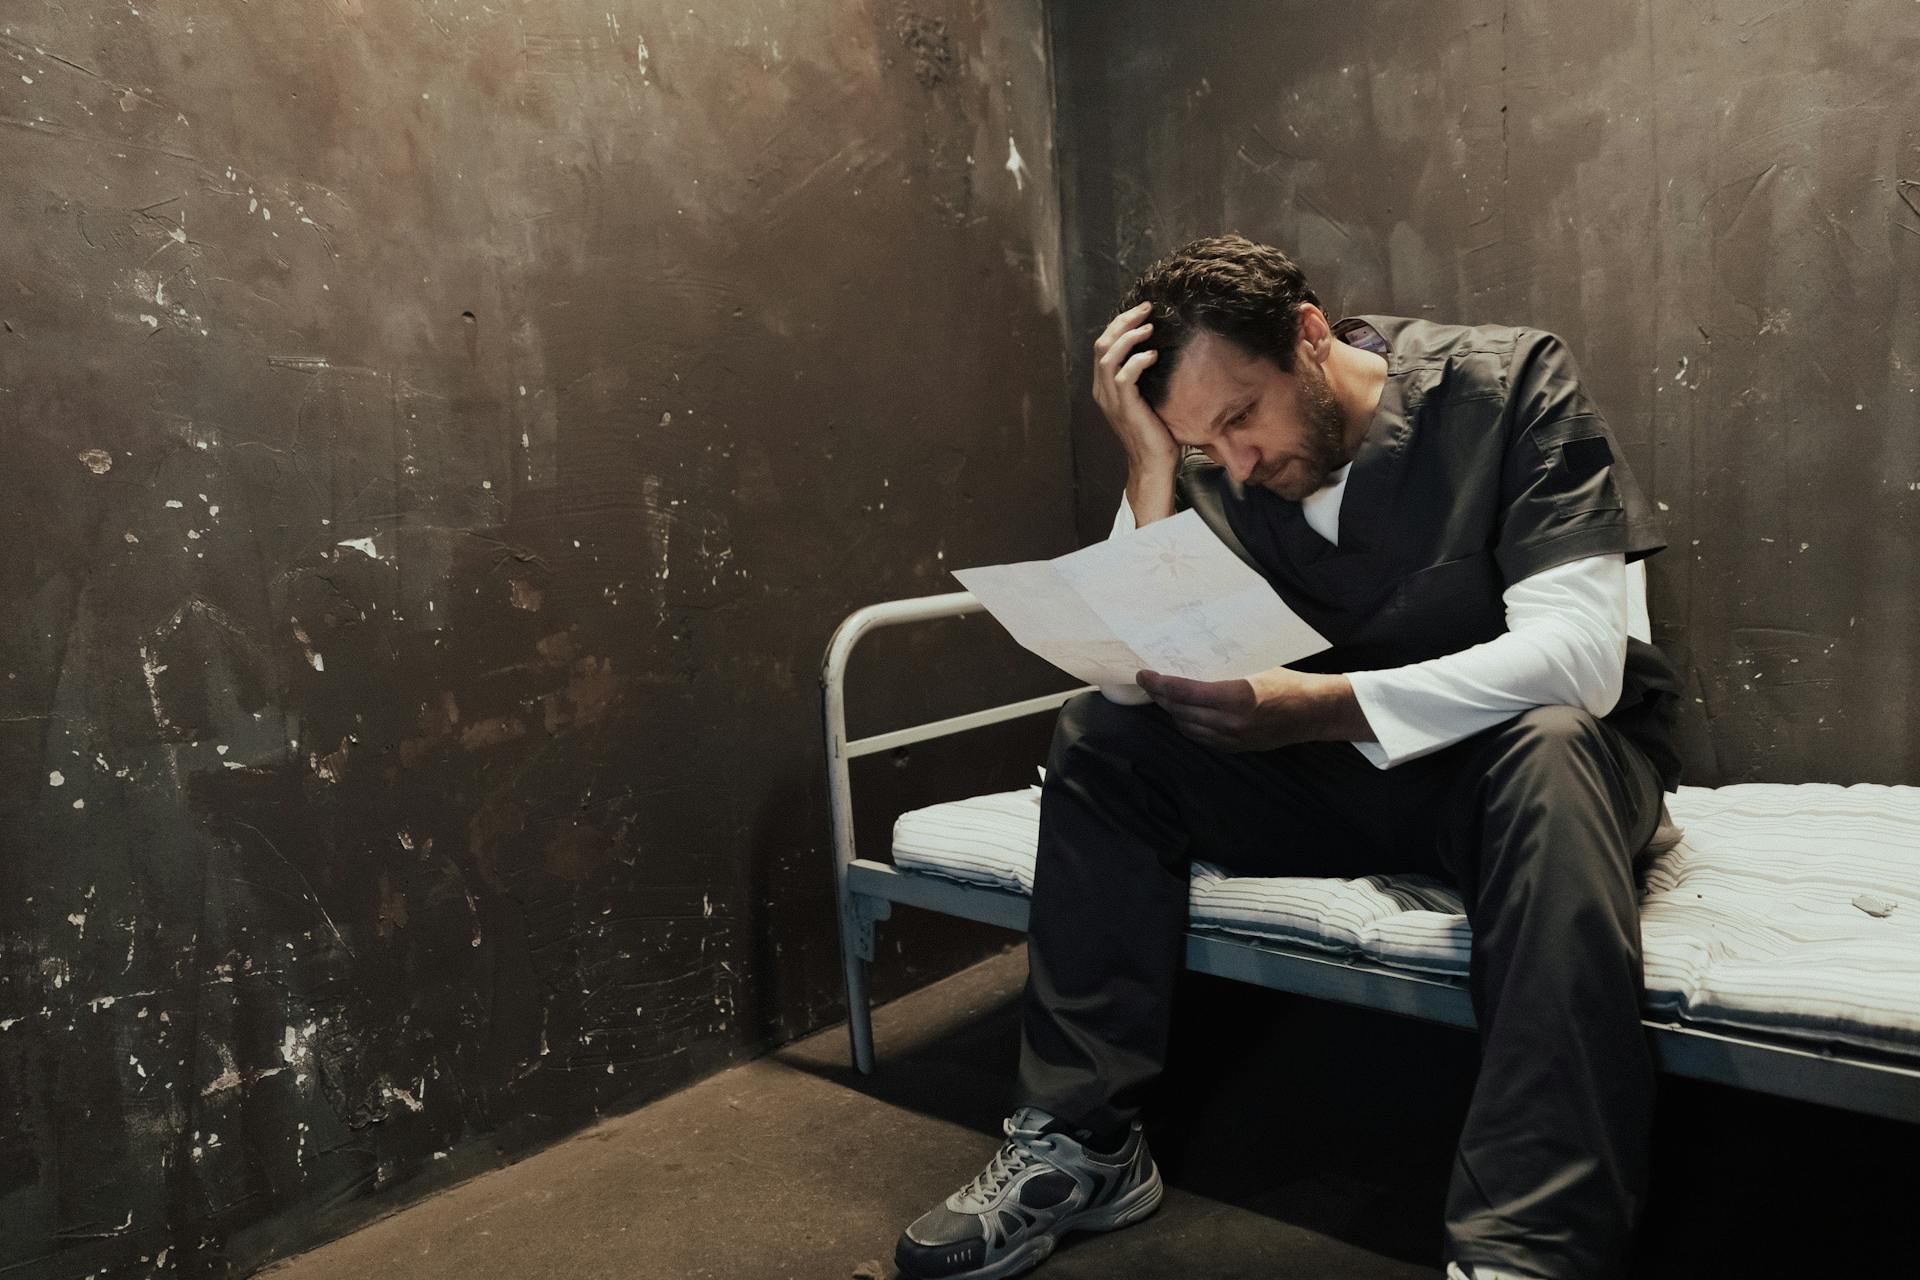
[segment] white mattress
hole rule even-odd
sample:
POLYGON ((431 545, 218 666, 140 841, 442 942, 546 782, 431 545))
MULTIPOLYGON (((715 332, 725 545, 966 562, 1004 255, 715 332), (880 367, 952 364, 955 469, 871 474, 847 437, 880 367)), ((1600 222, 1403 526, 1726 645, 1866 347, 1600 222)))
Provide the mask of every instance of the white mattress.
MULTIPOLYGON (((1668 805, 1685 838, 1653 862, 1641 904, 1649 1014, 1688 1024, 1750 1030, 1920 1057, 1920 787, 1864 784, 1743 784, 1716 789, 1682 787, 1668 805)), ((1456 891, 1439 880, 1416 876, 1339 879, 1237 877, 1198 861, 1192 867, 1190 918, 1195 927, 1257 937, 1426 972, 1460 977, 1467 972, 1471 934, 1456 891)), ((894 828, 894 862, 900 869, 1030 894, 1039 816, 1039 787, 927 807, 900 816, 894 828)))

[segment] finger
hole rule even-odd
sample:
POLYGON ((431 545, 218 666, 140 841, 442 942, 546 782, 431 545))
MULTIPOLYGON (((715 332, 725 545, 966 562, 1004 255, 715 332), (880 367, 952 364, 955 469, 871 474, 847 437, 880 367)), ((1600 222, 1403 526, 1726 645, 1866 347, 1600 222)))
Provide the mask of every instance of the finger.
POLYGON ((1114 341, 1120 333, 1137 323, 1136 309, 1118 313, 1111 319, 1094 341, 1095 351, 1102 351, 1114 341))
POLYGON ((1189 706, 1228 709, 1246 706, 1252 687, 1244 680, 1204 682, 1144 670, 1136 673, 1136 682, 1158 700, 1163 698, 1189 706))
POLYGON ((1112 344, 1120 333, 1138 323, 1141 317, 1149 313, 1151 304, 1146 301, 1115 315, 1095 341, 1094 345, 1096 352, 1103 353, 1106 347, 1112 344))
MULTIPOLYGON (((1170 698, 1148 687, 1144 678, 1139 685, 1167 715, 1183 728, 1190 725, 1215 733, 1236 737, 1245 729, 1245 713, 1240 709, 1229 710, 1189 703, 1170 698)), ((1141 673, 1151 678, 1152 673, 1141 673)), ((1160 682, 1169 677, 1158 677, 1160 682)))
POLYGON ((1159 354, 1159 350, 1148 350, 1134 353, 1114 376, 1115 384, 1126 386, 1134 386, 1147 366, 1156 361, 1159 354))
POLYGON ((1162 707, 1177 724, 1183 728, 1189 727, 1230 738, 1237 738, 1245 728, 1242 718, 1232 713, 1175 704, 1160 703, 1162 707))
POLYGON ((1135 683, 1157 700, 1167 699, 1185 702, 1176 696, 1176 692, 1180 686, 1193 683, 1182 678, 1162 673, 1149 669, 1139 669, 1135 675, 1135 683))
POLYGON ((1152 326, 1148 324, 1127 331, 1119 336, 1098 359, 1097 363, 1100 368, 1109 372, 1116 368, 1151 330, 1152 326))
POLYGON ((1183 723, 1176 721, 1176 726, 1183 735, 1194 741, 1213 749, 1228 752, 1236 752, 1242 749, 1236 740, 1213 731, 1202 726, 1183 723))

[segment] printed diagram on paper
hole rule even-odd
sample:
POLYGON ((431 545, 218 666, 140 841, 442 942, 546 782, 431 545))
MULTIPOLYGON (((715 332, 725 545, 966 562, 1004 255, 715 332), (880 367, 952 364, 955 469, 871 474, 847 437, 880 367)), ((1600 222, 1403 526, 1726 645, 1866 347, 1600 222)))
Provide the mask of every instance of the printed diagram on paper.
POLYGON ((1021 644, 1067 672, 1126 700, 1143 700, 1133 677, 1142 668, 1203 680, 1235 679, 1327 649, 1327 642, 1285 604, 1266 581, 1222 544, 1195 512, 1187 512, 1056 559, 958 570, 954 575, 1021 644))

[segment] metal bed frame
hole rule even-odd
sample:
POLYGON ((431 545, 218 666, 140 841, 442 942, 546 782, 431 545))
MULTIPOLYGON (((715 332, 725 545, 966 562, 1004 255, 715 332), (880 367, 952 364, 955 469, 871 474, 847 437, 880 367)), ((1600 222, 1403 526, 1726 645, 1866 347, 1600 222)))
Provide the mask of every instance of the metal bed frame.
MULTIPOLYGON (((844 690, 848 663, 860 639, 878 628, 972 614, 984 608, 968 591, 872 604, 849 615, 829 642, 822 673, 828 782, 834 847, 833 869, 854 1066, 864 1075, 875 1068, 867 968, 874 959, 874 928, 899 903, 1026 932, 1029 902, 1026 895, 897 870, 891 863, 855 855, 849 764, 859 757, 1055 709, 1090 685, 861 738, 847 739, 844 690)), ((1920 1065, 1851 1048, 1645 1020, 1658 1068, 1668 1073, 1910 1122, 1920 1122, 1920 1065)), ((1269 988, 1466 1028, 1475 1025, 1468 992, 1461 982, 1262 941, 1195 930, 1188 935, 1186 968, 1269 988)))

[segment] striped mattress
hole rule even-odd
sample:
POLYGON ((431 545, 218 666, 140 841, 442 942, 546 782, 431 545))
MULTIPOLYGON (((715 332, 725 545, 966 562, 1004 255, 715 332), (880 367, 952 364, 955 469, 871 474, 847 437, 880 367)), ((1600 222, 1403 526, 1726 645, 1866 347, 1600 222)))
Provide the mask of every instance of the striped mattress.
MULTIPOLYGON (((1668 806, 1684 838, 1653 861, 1644 886, 1642 921, 1648 1016, 1686 1024, 1756 1032, 1920 1058, 1920 786, 1743 783, 1718 789, 1681 787, 1668 806)), ((1238 877, 1198 861, 1191 870, 1190 919, 1194 928, 1247 936, 1432 974, 1461 978, 1467 971, 1471 937, 1458 892, 1440 880, 1414 875, 1351 879, 1238 877)), ((915 809, 896 820, 892 855, 899 870, 1030 894, 1039 818, 1039 787, 915 809)))

